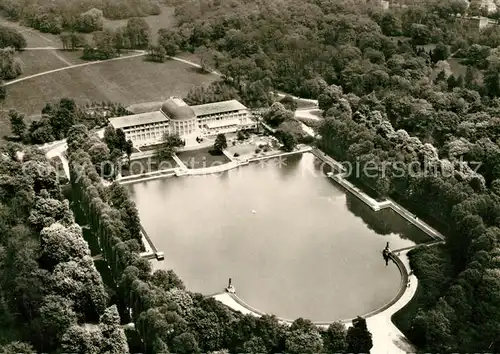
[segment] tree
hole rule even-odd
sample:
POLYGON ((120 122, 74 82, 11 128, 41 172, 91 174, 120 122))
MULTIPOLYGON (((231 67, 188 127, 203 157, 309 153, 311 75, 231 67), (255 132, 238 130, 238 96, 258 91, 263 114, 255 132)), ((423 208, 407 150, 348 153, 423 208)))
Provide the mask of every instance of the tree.
POLYGON ((321 110, 326 111, 331 108, 334 104, 338 103, 343 93, 342 87, 335 85, 330 85, 319 95, 318 100, 318 105, 321 110))
POLYGON ((118 53, 119 53, 124 49, 132 48, 131 47, 130 39, 129 37, 126 26, 121 26, 123 27, 119 27, 115 30, 113 38, 113 42, 114 46, 118 53))
POLYGON ((109 150, 111 150, 117 147, 118 143, 118 139, 117 132, 112 125, 107 125, 104 131, 104 135, 103 139, 107 146, 109 150))
POLYGON ((212 72, 215 68, 214 52, 210 49, 205 47, 206 46, 201 46, 196 49, 196 53, 200 59, 200 62, 202 70, 206 72, 212 72))
POLYGON ((366 320, 363 318, 358 316, 355 320, 354 318, 352 325, 347 331, 346 339, 347 343, 347 351, 354 353, 369 353, 371 348, 373 347, 372 336, 367 327, 366 320))
POLYGON ((173 134, 165 133, 162 143, 160 143, 155 153, 159 165, 164 159, 169 158, 175 153, 177 148, 183 146, 184 142, 178 134, 173 134))
POLYGON ((117 138, 115 146, 112 148, 114 148, 120 151, 125 151, 127 143, 126 135, 122 129, 117 129, 116 132, 116 136, 117 138))
POLYGON ((84 314, 85 318, 89 320, 96 319, 102 314, 105 308, 107 300, 107 295, 101 278, 93 263, 92 258, 86 257, 80 260, 61 263, 56 265, 52 274, 55 293, 67 297, 74 302, 74 307, 75 311, 84 314))
POLYGON ((379 22, 380 26, 381 29, 384 35, 389 36, 397 36, 401 35, 402 30, 402 26, 400 18, 394 13, 389 11, 386 11, 382 16, 379 22))
POLYGON ((48 269, 53 269, 57 264, 74 260, 82 259, 86 256, 90 256, 90 251, 87 243, 83 238, 82 230, 79 225, 75 224, 67 228, 58 223, 55 223, 45 228, 40 232, 41 242, 41 256, 42 264, 48 269))
POLYGON ((7 96, 7 91, 4 83, 3 80, 0 79, 0 100, 4 100, 7 96))
POLYGON ((484 86, 487 93, 490 97, 499 97, 500 95, 500 74, 499 70, 494 69, 490 69, 486 71, 484 78, 484 86))
POLYGON ((166 293, 166 298, 168 302, 176 307, 176 311, 179 315, 184 316, 192 309, 193 305, 193 300, 189 293, 184 290, 176 288, 173 288, 166 293))
POLYGON ((20 58, 15 57, 15 50, 11 46, 6 48, 0 49, 0 71, 1 79, 13 79, 17 77, 22 74, 23 70, 23 64, 20 58))
POLYGON ((40 309, 40 323, 37 335, 39 336, 38 340, 40 344, 40 350, 43 352, 51 352, 58 348, 61 340, 68 327, 77 324, 77 318, 76 313, 72 310, 73 303, 69 300, 63 297, 54 295, 50 295, 45 297, 42 307, 40 309))
POLYGON ((23 342, 13 342, 6 345, 0 347, 0 354, 36 354, 36 352, 31 345, 23 342))
POLYGON ((214 153, 219 155, 222 154, 223 150, 227 148, 227 143, 226 138, 224 134, 221 133, 217 135, 213 146, 213 150, 212 150, 214 153))
POLYGON ((258 354, 266 353, 267 351, 264 341, 260 337, 252 336, 251 338, 244 343, 239 353, 258 354))
MULTIPOLYGON (((52 224, 59 223, 58 225, 66 227, 75 227, 73 215, 70 209, 68 200, 62 202, 56 199, 52 198, 44 191, 40 195, 35 198, 35 202, 30 212, 28 220, 31 225, 37 232, 41 232, 45 228, 53 227, 52 224)), ((68 230, 64 230, 65 233, 68 230)), ((72 233, 75 230, 71 230, 72 233)))
POLYGON ((57 104, 47 104, 42 111, 42 120, 47 120, 51 128, 52 134, 54 134, 57 139, 63 139, 67 135, 70 128, 76 123, 78 114, 78 108, 74 100, 66 98, 62 98, 57 104))
POLYGON ((334 322, 329 325, 327 330, 323 332, 324 345, 324 349, 329 353, 341 353, 345 351, 347 347, 346 336, 347 334, 345 326, 340 322, 334 322))
POLYGON ((263 315, 257 319, 257 333, 260 338, 262 338, 267 349, 267 352, 276 353, 280 353, 284 351, 284 344, 286 332, 286 327, 280 323, 277 317, 273 315, 263 315))
POLYGON ((430 43, 431 39, 431 32, 427 25, 414 23, 411 25, 410 32, 410 36, 412 40, 415 45, 424 45, 430 43))
POLYGON ((87 47, 86 54, 84 51, 84 57, 87 57, 89 59, 95 59, 104 60, 112 58, 116 56, 117 52, 116 48, 114 46, 114 40, 115 36, 113 31, 109 29, 103 29, 105 30, 94 32, 93 35, 93 39, 94 47, 87 47))
POLYGON ((12 47, 16 49, 17 51, 21 50, 26 47, 26 41, 23 35, 17 30, 11 27, 5 26, 0 26, 0 48, 12 47))
POLYGON ((288 95, 287 95, 280 100, 279 101, 285 108, 286 109, 292 112, 295 112, 297 109, 298 105, 294 98, 292 96, 288 95))
POLYGON ((173 270, 166 271, 162 269, 157 269, 152 275, 151 280, 153 284, 163 289, 163 290, 168 291, 174 288, 177 288, 185 291, 185 287, 181 279, 175 274, 173 270))
POLYGON ((292 111, 287 110, 283 104, 279 102, 274 102, 271 106, 263 115, 264 120, 269 124, 274 127, 278 126, 284 121, 293 119, 294 115, 292 111))
POLYGON ((24 115, 15 110, 9 110, 9 115, 11 127, 12 132, 16 135, 22 139, 25 135, 27 128, 26 124, 24 120, 24 115))
POLYGON ((431 53, 431 58, 432 62, 436 63, 436 62, 444 60, 447 60, 449 56, 450 55, 448 46, 441 42, 439 42, 431 53))
POLYGON ((103 339, 103 343, 102 352, 110 354, 128 354, 129 350, 126 337, 122 327, 120 325, 120 319, 116 305, 113 305, 105 310, 99 321, 99 325, 103 339))
POLYGON ((195 354, 199 352, 198 344, 193 334, 191 333, 183 333, 173 338, 171 349, 172 353, 187 354, 195 354))
POLYGON ((221 323, 216 313, 209 311, 205 311, 203 308, 195 307, 188 312, 187 319, 189 328, 192 329, 196 336, 197 341, 200 348, 203 352, 207 352, 215 350, 222 347, 225 339, 224 336, 224 324, 221 323))
POLYGON ((100 354, 104 352, 101 349, 103 339, 101 333, 98 329, 93 329, 81 326, 75 324, 69 327, 62 338, 61 349, 63 353, 82 354, 100 354))
POLYGON ((164 45, 163 47, 164 47, 168 56, 175 56, 179 51, 179 47, 175 42, 171 41, 167 41, 164 45))
POLYGON ((130 42, 132 48, 146 48, 150 41, 151 34, 151 30, 149 24, 142 18, 135 17, 129 19, 126 26, 127 32, 130 42))
POLYGON ((126 141, 125 150, 125 152, 127 156, 128 162, 129 167, 130 165, 130 159, 134 149, 132 139, 131 141, 130 139, 126 141))
POLYGON ((315 326, 310 321, 300 318, 295 320, 290 327, 286 336, 285 347, 285 353, 292 354, 299 354, 303 353, 306 354, 321 353, 323 349, 323 341, 320 334, 315 326))
POLYGON ((82 13, 77 20, 76 27, 78 31, 86 33, 90 33, 96 31, 100 31, 103 29, 104 19, 103 13, 100 9, 92 8, 86 12, 82 13))
POLYGON ((162 63, 165 61, 167 54, 165 48, 159 45, 150 45, 148 48, 148 59, 151 61, 162 63))
POLYGON ((288 132, 280 130, 279 129, 276 133, 276 137, 280 140, 283 145, 283 150, 289 152, 294 150, 297 144, 296 140, 292 134, 288 132))

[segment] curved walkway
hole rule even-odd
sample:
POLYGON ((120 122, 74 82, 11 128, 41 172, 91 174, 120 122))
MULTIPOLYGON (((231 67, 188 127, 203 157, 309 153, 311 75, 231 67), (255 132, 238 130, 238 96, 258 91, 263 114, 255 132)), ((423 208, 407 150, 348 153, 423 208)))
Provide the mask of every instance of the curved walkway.
MULTIPOLYGON (((12 85, 13 84, 41 76, 57 72, 67 70, 74 68, 87 66, 107 62, 128 59, 146 55, 146 52, 141 52, 136 54, 119 57, 105 60, 91 61, 85 63, 69 65, 68 66, 43 72, 31 75, 17 79, 12 80, 4 83, 4 86, 12 85)), ((43 47, 48 50, 52 50, 55 48, 49 47, 43 47)), ((32 47, 31 50, 35 50, 32 47)))
MULTIPOLYGON (((383 307, 363 316, 366 318, 368 328, 372 334, 373 346, 369 353, 376 354, 396 354, 415 353, 416 349, 406 338, 393 323, 391 319, 394 314, 402 308, 413 298, 418 284, 418 280, 413 274, 409 274, 410 269, 407 254, 408 251, 402 251, 399 256, 393 255, 395 262, 402 274, 400 291, 392 301, 383 307), (409 279, 409 288, 406 284, 409 279)), ((250 314, 259 317, 265 313, 257 310, 246 304, 235 295, 226 292, 211 296, 229 307, 244 314, 250 314)), ((318 326, 323 327, 327 327, 330 323, 314 323, 318 326)), ((291 324, 292 320, 283 319, 279 319, 282 323, 291 324)), ((343 323, 347 326, 352 325, 352 320, 344 320, 343 323)))

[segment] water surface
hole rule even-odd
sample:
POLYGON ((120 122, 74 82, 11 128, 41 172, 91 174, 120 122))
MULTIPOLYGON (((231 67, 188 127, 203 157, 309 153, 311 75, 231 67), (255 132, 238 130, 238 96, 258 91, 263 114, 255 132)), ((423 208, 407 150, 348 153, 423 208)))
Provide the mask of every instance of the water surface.
POLYGON ((286 158, 281 165, 275 161, 254 164, 216 175, 170 178, 139 183, 128 186, 137 205, 143 225, 159 250, 165 252, 165 261, 155 263, 155 267, 175 270, 190 290, 208 294, 222 291, 231 276, 239 297, 256 309, 290 319, 302 317, 317 321, 328 321, 350 318, 375 310, 390 301, 397 294, 400 284, 400 274, 395 264, 386 265, 380 253, 388 241, 394 250, 428 240, 424 234, 390 210, 374 212, 362 202, 345 191, 322 173, 322 165, 311 153, 286 158))

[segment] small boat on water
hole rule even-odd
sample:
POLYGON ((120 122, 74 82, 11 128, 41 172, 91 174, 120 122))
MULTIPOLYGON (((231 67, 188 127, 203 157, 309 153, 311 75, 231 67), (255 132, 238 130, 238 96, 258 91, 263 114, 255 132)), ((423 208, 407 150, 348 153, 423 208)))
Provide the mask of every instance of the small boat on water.
POLYGON ((253 215, 254 214, 257 213, 256 210, 252 210, 253 215))

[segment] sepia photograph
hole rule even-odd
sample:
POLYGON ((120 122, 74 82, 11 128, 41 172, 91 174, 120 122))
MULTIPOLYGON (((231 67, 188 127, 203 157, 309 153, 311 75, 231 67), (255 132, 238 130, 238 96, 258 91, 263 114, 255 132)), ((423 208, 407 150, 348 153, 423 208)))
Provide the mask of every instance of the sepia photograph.
POLYGON ((405 354, 500 353, 500 0, 0 0, 0 354, 405 354))

